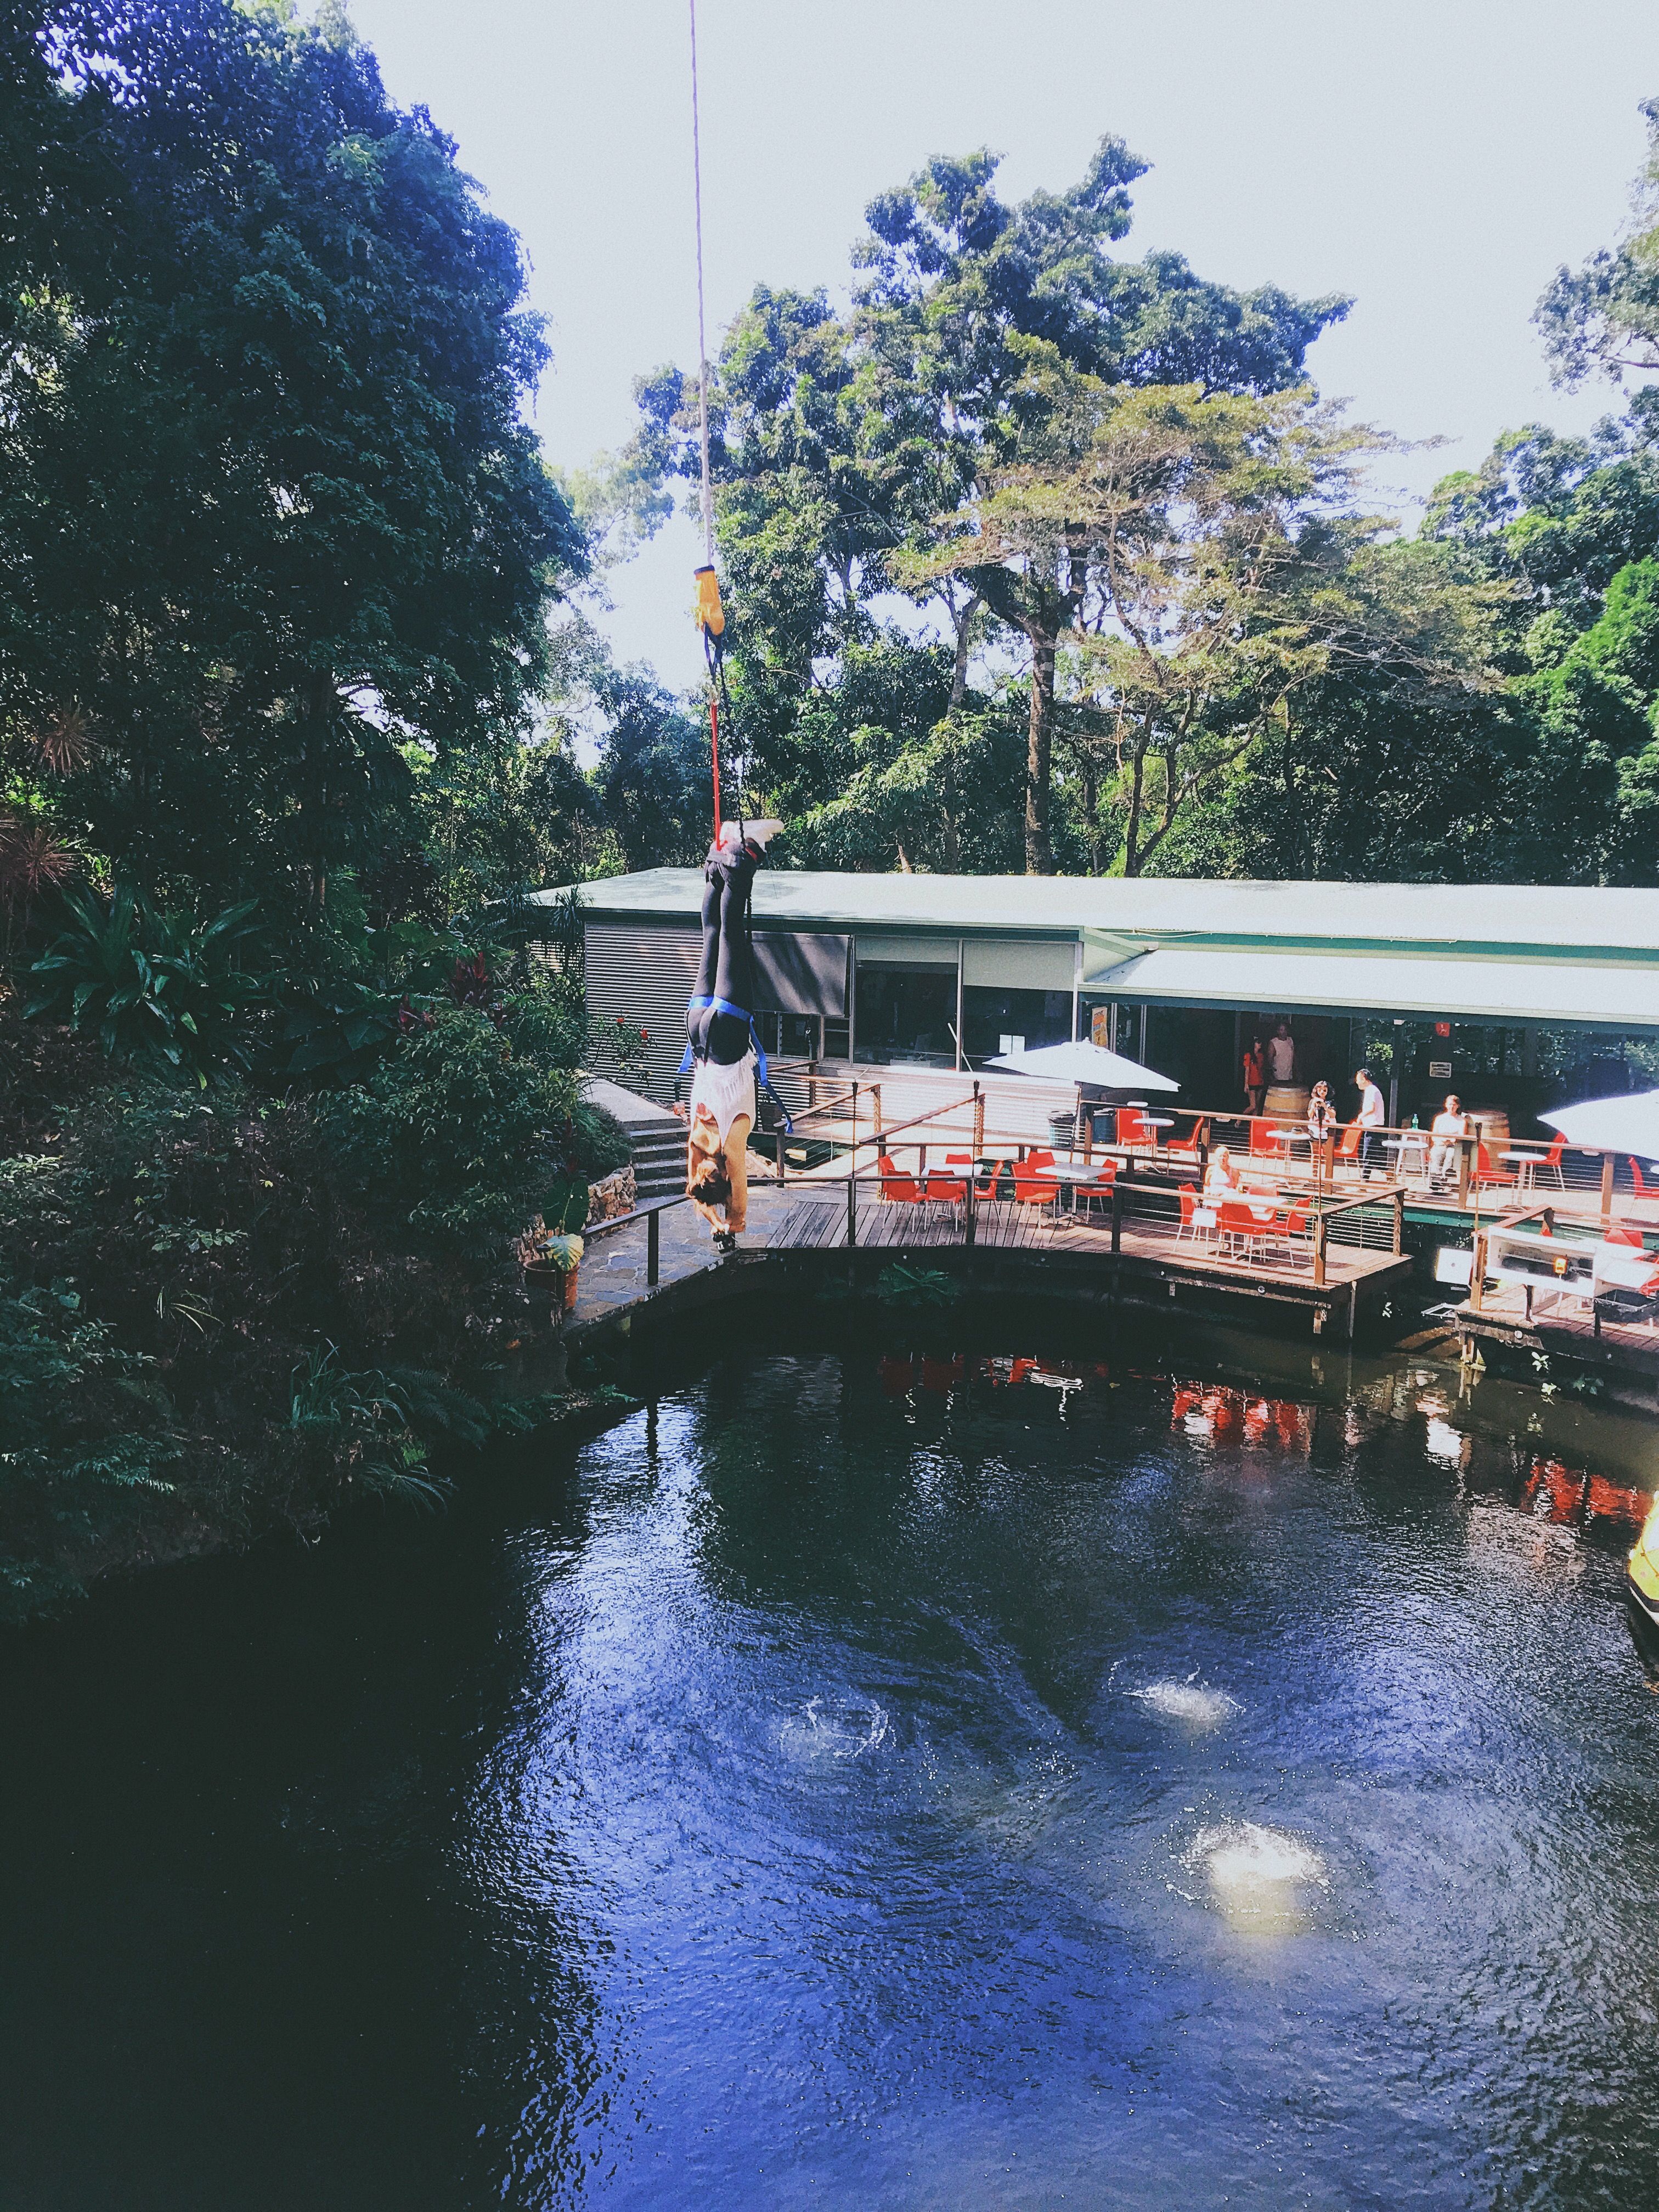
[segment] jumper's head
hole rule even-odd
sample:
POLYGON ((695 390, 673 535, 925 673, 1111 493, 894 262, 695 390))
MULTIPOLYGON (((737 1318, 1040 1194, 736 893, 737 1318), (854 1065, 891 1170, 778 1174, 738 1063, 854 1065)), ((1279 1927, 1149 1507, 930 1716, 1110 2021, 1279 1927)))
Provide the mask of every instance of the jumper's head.
POLYGON ((708 1207, 729 1205, 732 1194, 731 1171, 724 1151, 709 1152, 693 1146, 688 1165, 687 1194, 708 1207))

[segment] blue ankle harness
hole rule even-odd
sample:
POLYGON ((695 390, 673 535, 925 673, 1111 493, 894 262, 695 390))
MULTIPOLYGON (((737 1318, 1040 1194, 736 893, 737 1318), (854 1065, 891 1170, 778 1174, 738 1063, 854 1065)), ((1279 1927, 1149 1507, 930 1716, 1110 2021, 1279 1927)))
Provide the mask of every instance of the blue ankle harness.
MULTIPOLYGON (((750 1042, 757 1056, 757 1073, 759 1087, 770 1098, 782 1117, 784 1133, 793 1134, 793 1121, 787 1109, 769 1084, 768 1056, 758 1037, 753 1014, 723 998, 694 995, 688 1002, 687 1017, 703 1008, 711 1006, 714 1012, 735 1018, 747 1024, 750 1042)), ((678 1073, 683 1076, 693 1067, 694 1050, 689 1037, 678 1073)))

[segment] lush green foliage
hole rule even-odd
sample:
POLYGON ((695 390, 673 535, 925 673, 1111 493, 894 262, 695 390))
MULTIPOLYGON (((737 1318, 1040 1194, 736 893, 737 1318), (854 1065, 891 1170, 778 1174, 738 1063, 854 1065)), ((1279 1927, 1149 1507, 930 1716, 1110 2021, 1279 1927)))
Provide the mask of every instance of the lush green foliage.
POLYGON ((545 356, 514 234, 486 212, 429 118, 391 106, 369 53, 347 36, 318 36, 273 8, 239 9, 222 0, 37 0, 6 12, 9 141, 0 233, 7 424, 0 492, 0 728, 16 772, 49 787, 52 818, 150 891, 258 892, 272 928, 317 918, 335 869, 372 854, 414 809, 410 743, 442 767, 514 748, 546 673, 549 593, 583 561, 582 538, 520 413, 545 356))
POLYGON ((198 1089, 232 1071, 245 1073, 252 1062, 246 1010, 270 994, 270 983, 243 968, 255 907, 245 902, 197 927, 178 915, 158 912, 143 895, 123 885, 106 910, 88 893, 71 890, 64 898, 69 923, 33 967, 38 992, 28 1010, 32 1015, 51 1014, 95 1036, 106 1056, 193 1081, 198 1089))
POLYGON ((359 1086, 339 1095, 328 1109, 343 1166, 376 1205, 421 1239, 441 1249, 475 1252, 520 1228, 551 1179, 550 1147, 566 1142, 576 1102, 574 1079, 514 1053, 508 1040, 479 1012, 457 1008, 445 1011, 359 1086))

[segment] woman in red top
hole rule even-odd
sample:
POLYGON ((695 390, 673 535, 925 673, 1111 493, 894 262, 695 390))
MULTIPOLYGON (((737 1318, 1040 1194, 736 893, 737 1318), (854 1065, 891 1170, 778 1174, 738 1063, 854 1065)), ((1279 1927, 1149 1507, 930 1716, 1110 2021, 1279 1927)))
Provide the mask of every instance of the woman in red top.
POLYGON ((1265 1052, 1261 1039, 1256 1036, 1244 1055, 1243 1064, 1243 1085, 1248 1115, 1253 1117, 1261 1115, 1265 1094, 1266 1079, 1265 1052))

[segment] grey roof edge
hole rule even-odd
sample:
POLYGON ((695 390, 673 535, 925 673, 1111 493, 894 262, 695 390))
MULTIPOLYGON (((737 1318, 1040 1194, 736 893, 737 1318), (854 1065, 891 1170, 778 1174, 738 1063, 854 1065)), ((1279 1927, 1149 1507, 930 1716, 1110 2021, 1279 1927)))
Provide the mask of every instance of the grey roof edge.
MULTIPOLYGON (((1121 946, 1269 945, 1363 956, 1411 949, 1419 956, 1659 962, 1659 890, 1582 886, 1387 884, 1234 879, 905 876, 779 871, 756 878, 755 926, 858 932, 1107 939, 1121 946)), ((575 889, 594 919, 695 923, 703 883, 698 869, 655 869, 532 894, 535 903, 548 903, 575 889)))

